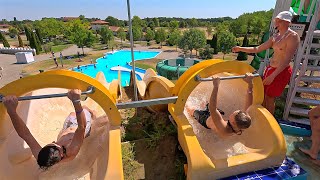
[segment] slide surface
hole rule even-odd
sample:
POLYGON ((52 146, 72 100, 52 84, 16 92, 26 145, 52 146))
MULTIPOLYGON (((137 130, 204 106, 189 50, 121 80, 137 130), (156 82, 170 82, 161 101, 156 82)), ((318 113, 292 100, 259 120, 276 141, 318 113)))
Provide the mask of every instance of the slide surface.
MULTIPOLYGON (((116 103, 114 95, 116 92, 110 93, 104 85, 105 81, 101 76, 97 76, 98 81, 79 73, 68 71, 59 70, 57 71, 51 71, 17 80, 0 89, 0 94, 4 95, 13 94, 18 96, 29 95, 36 95, 68 92, 66 89, 78 88, 84 91, 90 86, 95 86, 95 93, 88 95, 88 99, 81 103, 96 111, 97 115, 97 119, 92 125, 92 130, 90 136, 86 138, 82 147, 77 157, 72 161, 58 164, 45 171, 40 170, 28 146, 17 134, 12 125, 11 121, 6 112, 2 103, 0 106, 0 169, 1 179, 22 179, 26 180, 43 179, 73 179, 81 177, 85 179, 123 179, 120 130, 119 126, 121 118, 115 104, 116 103), (107 125, 108 120, 112 126, 107 125)), ((43 146, 56 140, 57 135, 62 128, 65 118, 74 110, 70 101, 66 96, 61 98, 57 98, 27 101, 20 102, 18 108, 18 112, 26 124, 41 146, 43 146)))
MULTIPOLYGON (((136 79, 137 89, 138 89, 139 97, 144 100, 151 99, 169 97, 171 96, 170 92, 174 85, 171 81, 166 78, 157 75, 155 71, 152 69, 147 69, 147 70, 142 80, 140 81, 136 79)), ((162 112, 167 111, 168 107, 166 104, 164 105, 156 105, 147 107, 150 111, 157 112, 162 112)), ((130 83, 133 83, 132 78, 133 76, 131 71, 131 78, 130 83)))
MULTIPOLYGON (((225 139, 221 139, 214 134, 211 130, 206 130, 195 121, 191 116, 188 109, 204 109, 205 104, 209 101, 212 89, 212 82, 198 82, 194 80, 195 76, 199 75, 204 78, 214 75, 224 76, 235 75, 242 75, 248 72, 252 72, 255 70, 250 66, 242 62, 233 61, 211 60, 205 60, 193 66, 180 77, 172 91, 172 95, 179 97, 175 104, 169 104, 169 111, 176 123, 178 128, 178 136, 180 144, 186 155, 188 160, 187 175, 187 179, 216 179, 261 169, 281 164, 285 157, 286 151, 286 143, 282 132, 277 122, 274 118, 266 109, 261 106, 263 99, 263 87, 261 77, 254 79, 254 102, 248 111, 253 120, 251 127, 245 130, 241 136, 236 135, 225 139)), ((227 115, 234 111, 243 108, 246 92, 246 83, 241 79, 234 80, 222 81, 219 90, 218 105, 227 115)))

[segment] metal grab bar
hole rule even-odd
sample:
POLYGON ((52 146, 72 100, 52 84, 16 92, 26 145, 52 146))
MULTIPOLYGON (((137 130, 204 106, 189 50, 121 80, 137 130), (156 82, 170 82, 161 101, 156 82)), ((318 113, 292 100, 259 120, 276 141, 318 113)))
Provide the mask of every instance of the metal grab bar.
MULTIPOLYGON (((28 96, 18 97, 18 101, 30 100, 41 99, 50 98, 65 97, 69 94, 65 93, 61 93, 59 94, 52 94, 42 95, 32 96, 28 96)), ((93 86, 89 86, 87 89, 87 91, 81 93, 81 95, 85 95, 94 93, 95 89, 93 86)), ((0 102, 4 102, 2 100, 2 98, 5 96, 1 95, 0 96, 0 102)))
POLYGON ((136 101, 121 103, 117 103, 116 105, 118 109, 135 108, 140 107, 144 107, 154 105, 167 104, 171 103, 175 103, 177 101, 178 97, 179 96, 175 96, 171 97, 161 98, 146 100, 136 101))
MULTIPOLYGON (((226 80, 237 79, 241 79, 247 77, 244 75, 240 75, 238 76, 232 76, 220 77, 220 80, 226 80)), ((202 81, 200 82, 205 81, 213 81, 213 78, 211 77, 206 78, 202 78, 198 75, 195 76, 195 81, 202 81)), ((257 73, 253 74, 254 77, 258 77, 261 76, 257 73)))

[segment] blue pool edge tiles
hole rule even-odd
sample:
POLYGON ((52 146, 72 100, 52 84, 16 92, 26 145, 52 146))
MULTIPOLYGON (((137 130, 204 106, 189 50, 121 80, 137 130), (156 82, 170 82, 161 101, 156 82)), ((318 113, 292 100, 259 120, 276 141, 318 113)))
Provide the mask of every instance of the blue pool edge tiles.
POLYGON ((272 180, 278 180, 289 179, 302 180, 306 180, 308 175, 308 173, 297 164, 293 161, 287 157, 280 166, 272 167, 265 169, 247 173, 240 174, 238 175, 220 179, 221 180, 272 180))

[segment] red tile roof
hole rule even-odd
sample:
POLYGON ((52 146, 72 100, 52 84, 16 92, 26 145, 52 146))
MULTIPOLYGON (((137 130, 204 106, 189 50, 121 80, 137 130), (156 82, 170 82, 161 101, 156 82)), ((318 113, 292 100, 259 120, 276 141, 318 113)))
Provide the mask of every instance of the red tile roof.
POLYGON ((113 26, 109 26, 109 29, 114 32, 117 32, 120 28, 121 27, 113 26))
POLYGON ((61 20, 65 22, 67 22, 73 20, 79 19, 79 17, 62 17, 61 20))
POLYGON ((11 27, 9 26, 11 25, 6 24, 0 24, 0 27, 5 28, 11 27))
POLYGON ((99 20, 91 22, 91 24, 100 25, 106 25, 110 23, 107 22, 102 20, 99 20))

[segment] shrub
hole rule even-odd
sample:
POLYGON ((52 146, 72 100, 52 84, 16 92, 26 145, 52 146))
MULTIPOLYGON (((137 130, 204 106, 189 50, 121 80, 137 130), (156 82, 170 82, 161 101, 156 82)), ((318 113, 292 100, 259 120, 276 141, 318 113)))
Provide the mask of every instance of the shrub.
POLYGON ((10 47, 10 45, 3 34, 1 32, 0 34, 0 41, 2 41, 4 47, 10 47))
POLYGON ((200 53, 199 51, 200 57, 202 59, 212 59, 214 53, 214 49, 209 47, 211 46, 209 45, 207 45, 204 49, 200 49, 200 53))

